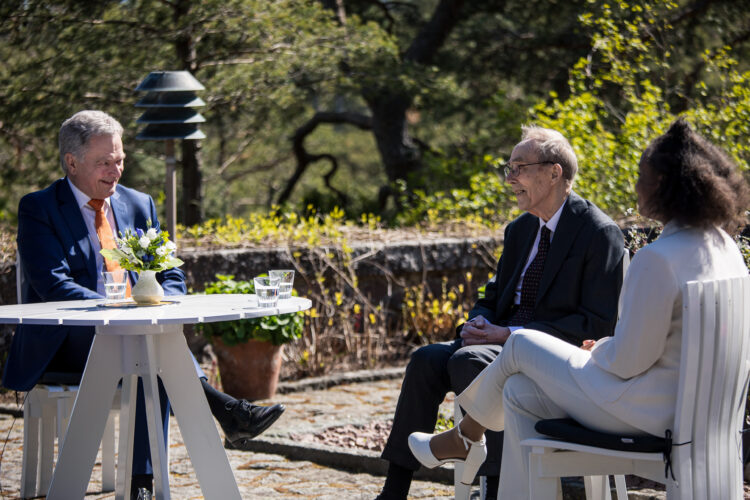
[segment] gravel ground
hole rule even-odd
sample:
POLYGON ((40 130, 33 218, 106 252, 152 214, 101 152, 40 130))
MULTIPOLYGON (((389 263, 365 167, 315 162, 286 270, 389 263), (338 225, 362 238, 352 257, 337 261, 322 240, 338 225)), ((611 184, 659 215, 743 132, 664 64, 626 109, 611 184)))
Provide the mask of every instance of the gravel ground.
MULTIPOLYGON (((243 499, 303 498, 308 499, 374 499, 382 486, 385 463, 378 458, 390 428, 390 423, 400 387, 400 374, 397 370, 384 379, 368 374, 344 374, 337 379, 311 380, 298 383, 293 387, 284 387, 275 398, 261 404, 284 403, 288 409, 277 423, 262 435, 250 442, 251 446, 244 450, 227 449, 227 454, 243 499)), ((0 414, 0 499, 18 498, 20 485, 23 419, 0 414)), ((202 498, 199 484, 184 446, 177 422, 172 418, 170 430, 170 483, 173 499, 202 498)), ((422 475, 412 483, 410 499, 452 499, 451 469, 434 469, 431 476, 422 475)), ((630 477, 630 500, 664 499, 663 488, 630 477)), ((101 472, 98 460, 85 498, 113 499, 114 493, 101 492, 101 472)), ((451 394, 442 407, 443 414, 450 415, 452 404, 451 394)), ((750 499, 750 489, 746 482, 744 499, 750 499)), ((583 497, 566 494, 566 500, 583 497)))

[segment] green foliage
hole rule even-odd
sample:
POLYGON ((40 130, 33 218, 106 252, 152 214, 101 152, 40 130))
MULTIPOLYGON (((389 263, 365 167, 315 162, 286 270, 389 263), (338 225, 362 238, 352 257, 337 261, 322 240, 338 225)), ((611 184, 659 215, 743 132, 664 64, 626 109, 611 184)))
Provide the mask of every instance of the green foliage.
MULTIPOLYGON (((466 2, 452 15, 449 32, 431 32, 434 9, 446 3, 427 0, 387 3, 355 0, 340 3, 344 17, 327 7, 335 2, 245 0, 84 2, 57 0, 8 0, 0 3, 0 192, 0 218, 14 219, 19 196, 45 186, 61 175, 55 139, 61 121, 79 109, 103 109, 123 122, 128 159, 122 183, 159 197, 163 180, 163 144, 133 140, 137 132, 134 87, 153 69, 189 69, 204 86, 206 140, 200 142, 205 215, 209 217, 238 216, 271 207, 296 170, 289 137, 319 110, 370 116, 375 102, 387 103, 387 97, 402 97, 408 109, 378 125, 378 134, 344 124, 319 126, 304 142, 309 154, 320 157, 329 153, 339 160, 336 173, 325 160, 312 164, 292 194, 291 206, 302 209, 308 202, 320 203, 319 210, 340 206, 350 218, 373 211, 380 187, 394 178, 406 180, 403 190, 427 201, 420 214, 442 203, 432 197, 456 198, 456 206, 438 209, 458 213, 475 194, 469 185, 473 176, 481 175, 484 155, 506 156, 517 138, 519 124, 538 117, 525 111, 542 96, 557 91, 546 103, 558 120, 555 99, 564 104, 573 87, 569 120, 592 132, 581 139, 582 166, 609 165, 611 172, 580 180, 584 191, 600 194, 604 202, 621 209, 631 188, 634 159, 623 151, 621 127, 624 120, 621 91, 630 81, 651 83, 653 90, 631 85, 634 98, 643 99, 643 106, 690 113, 704 131, 737 149, 735 157, 746 155, 747 109, 734 103, 747 100, 747 10, 741 1, 715 0, 708 2, 632 2, 521 0, 466 2), (392 150, 407 149, 418 157, 427 153, 423 169, 413 176, 401 176, 404 165, 383 168, 383 136, 405 138, 392 150), (578 60, 589 61, 574 71, 587 76, 570 87, 567 70, 578 60), (694 98, 704 103, 707 114, 695 110, 694 98), (429 49, 418 60, 410 56, 427 45, 429 49), (737 65, 724 64, 732 56, 737 65)), ((635 131, 650 136, 653 119, 631 119, 635 131)), ((404 219, 419 220, 420 210, 409 201, 404 219)), ((505 197, 487 209, 505 212, 505 197)))
POLYGON ((474 302, 474 292, 471 285, 472 273, 466 273, 465 282, 449 288, 447 284, 447 279, 443 279, 440 294, 434 294, 423 282, 419 285, 406 288, 403 301, 401 305, 402 320, 406 329, 417 336, 425 343, 432 343, 446 340, 445 336, 455 331, 456 327, 468 319, 468 313, 474 302))
POLYGON ((685 99, 686 92, 676 96, 671 81, 688 76, 679 74, 679 65, 672 55, 679 53, 680 38, 674 27, 666 21, 677 13, 677 4, 668 0, 653 1, 607 4, 600 16, 581 15, 581 24, 594 30, 591 55, 580 60, 570 72, 569 95, 564 98, 552 93, 548 102, 541 102, 533 108, 532 117, 537 124, 558 130, 570 140, 578 156, 580 167, 575 189, 613 216, 624 214, 633 204, 640 155, 651 140, 664 131, 676 117, 669 103, 679 101, 686 108, 683 112, 699 131, 729 151, 743 170, 747 170, 750 157, 750 73, 739 71, 728 47, 703 54, 704 70, 695 85, 697 98, 685 99))
POLYGON ((434 432, 437 433, 443 432, 449 430, 454 427, 454 420, 452 416, 446 416, 443 412, 439 412, 438 417, 436 423, 434 432))
POLYGON ((746 264, 746 265, 750 271, 750 237, 738 235, 735 239, 742 254, 746 264))
MULTIPOLYGON (((432 193, 417 189, 410 199, 409 206, 397 218, 398 224, 405 226, 420 225, 424 227, 434 227, 447 224, 463 224, 469 227, 485 228, 497 232, 504 224, 519 214, 511 188, 496 172, 499 161, 487 156, 482 161, 485 169, 470 176, 467 187, 436 191, 432 193)), ((406 192, 402 189, 402 194, 406 197, 406 192)))
POLYGON ((295 212, 275 208, 267 214, 255 213, 246 218, 228 216, 222 219, 211 219, 202 224, 189 227, 177 226, 178 236, 183 246, 214 246, 225 247, 283 243, 291 245, 312 247, 327 243, 343 241, 344 249, 350 251, 344 238, 346 234, 365 233, 382 229, 379 216, 364 213, 358 222, 344 220, 344 212, 336 206, 330 213, 319 214, 315 208, 308 206, 308 215, 301 215, 295 212))
MULTIPOLYGON (((203 323, 195 327, 208 338, 219 337, 227 345, 234 345, 251 340, 266 341, 276 345, 281 345, 299 339, 302 335, 304 323, 304 316, 301 312, 281 315, 232 321, 211 323, 203 323)), ((212 294, 226 293, 231 294, 254 294, 254 284, 249 281, 234 280, 234 276, 217 274, 215 281, 206 285, 205 294, 212 294)))

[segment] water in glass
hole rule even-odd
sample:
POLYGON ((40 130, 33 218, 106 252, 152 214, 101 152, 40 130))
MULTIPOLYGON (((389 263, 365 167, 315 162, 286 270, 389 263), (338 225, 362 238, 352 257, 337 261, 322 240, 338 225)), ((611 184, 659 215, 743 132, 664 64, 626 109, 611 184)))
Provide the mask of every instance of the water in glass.
POLYGON ((294 276, 294 270, 270 270, 268 275, 272 278, 277 278, 280 280, 279 287, 279 300, 291 299, 294 276))
POLYGON ((279 278, 261 277, 256 277, 254 280, 255 290, 258 300, 258 306, 263 308, 276 306, 279 296, 279 278))
POLYGON ((104 286, 105 295, 107 302, 115 302, 124 300, 126 298, 127 288, 127 271, 120 269, 115 271, 102 271, 102 279, 104 286))
POLYGON ((126 295, 126 284, 124 283, 112 282, 114 283, 105 283, 105 295, 108 300, 124 300, 126 295))

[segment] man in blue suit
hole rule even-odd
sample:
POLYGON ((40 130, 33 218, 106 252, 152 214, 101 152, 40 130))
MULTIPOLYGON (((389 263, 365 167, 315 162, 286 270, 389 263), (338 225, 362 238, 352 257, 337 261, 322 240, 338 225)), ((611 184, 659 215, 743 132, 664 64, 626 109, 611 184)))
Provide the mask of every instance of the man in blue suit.
MULTIPOLYGON (((101 274, 104 260, 100 253, 101 246, 95 227, 95 211, 88 203, 91 199, 104 200, 105 215, 114 233, 127 229, 146 228, 149 219, 158 230, 159 224, 153 199, 149 195, 119 185, 125 158, 121 138, 124 129, 115 119, 101 111, 80 111, 64 122, 60 130, 59 143, 62 168, 66 175, 45 189, 24 196, 20 201, 17 243, 23 277, 22 302, 27 303, 104 298, 104 286, 101 274)), ((18 325, 3 374, 3 386, 20 391, 28 391, 37 383, 79 383, 94 335, 94 327, 18 325)), ((221 425, 229 442, 236 442, 255 437, 271 425, 284 411, 284 406, 261 407, 231 397, 211 387, 196 362, 196 367, 212 412, 221 425)), ((131 498, 151 490, 152 475, 142 385, 139 380, 131 498)), ((179 295, 187 293, 182 270, 175 268, 157 274, 166 295, 179 295)), ((169 404, 160 382, 164 425, 168 424, 169 404)), ((129 278, 131 285, 135 283, 137 275, 131 272, 129 278)))

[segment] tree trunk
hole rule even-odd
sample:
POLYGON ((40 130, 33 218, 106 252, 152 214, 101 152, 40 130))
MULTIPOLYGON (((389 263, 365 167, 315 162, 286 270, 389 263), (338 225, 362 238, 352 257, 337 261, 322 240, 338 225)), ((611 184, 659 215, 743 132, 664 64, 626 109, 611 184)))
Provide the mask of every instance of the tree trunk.
MULTIPOLYGON (((188 226, 201 223, 203 219, 201 158, 200 154, 201 146, 199 142, 194 140, 182 140, 182 211, 178 213, 178 222, 188 226)), ((194 74, 197 70, 195 41, 191 31, 185 30, 175 39, 175 52, 181 69, 186 70, 194 74)), ((173 15, 175 25, 179 25, 181 18, 188 15, 192 4, 192 0, 181 0, 172 4, 174 10, 173 15)))
MULTIPOLYGON (((373 131, 387 176, 391 184, 395 181, 408 180, 409 192, 421 186, 421 179, 414 174, 420 170, 422 157, 421 151, 409 134, 406 119, 406 112, 413 102, 413 96, 403 92, 395 93, 382 89, 365 89, 363 93, 373 116, 373 131)), ((404 60, 413 64, 424 65, 432 61, 436 53, 443 45, 447 37, 461 18, 461 10, 466 0, 441 0, 435 8, 430 20, 422 27, 404 54, 404 60)), ((386 198, 394 194, 389 186, 385 186, 380 192, 380 204, 383 209, 386 198)))
POLYGON ((182 140, 182 215, 178 220, 184 225, 189 226, 201 223, 203 219, 202 190, 202 177, 200 152, 201 146, 200 141, 192 140, 182 140))
POLYGON ((406 118, 406 112, 412 101, 412 97, 404 94, 382 93, 371 95, 367 102, 372 114, 372 126, 377 145, 388 179, 391 183, 395 181, 408 179, 412 174, 418 171, 421 165, 421 156, 419 148, 413 142, 408 132, 406 118))

